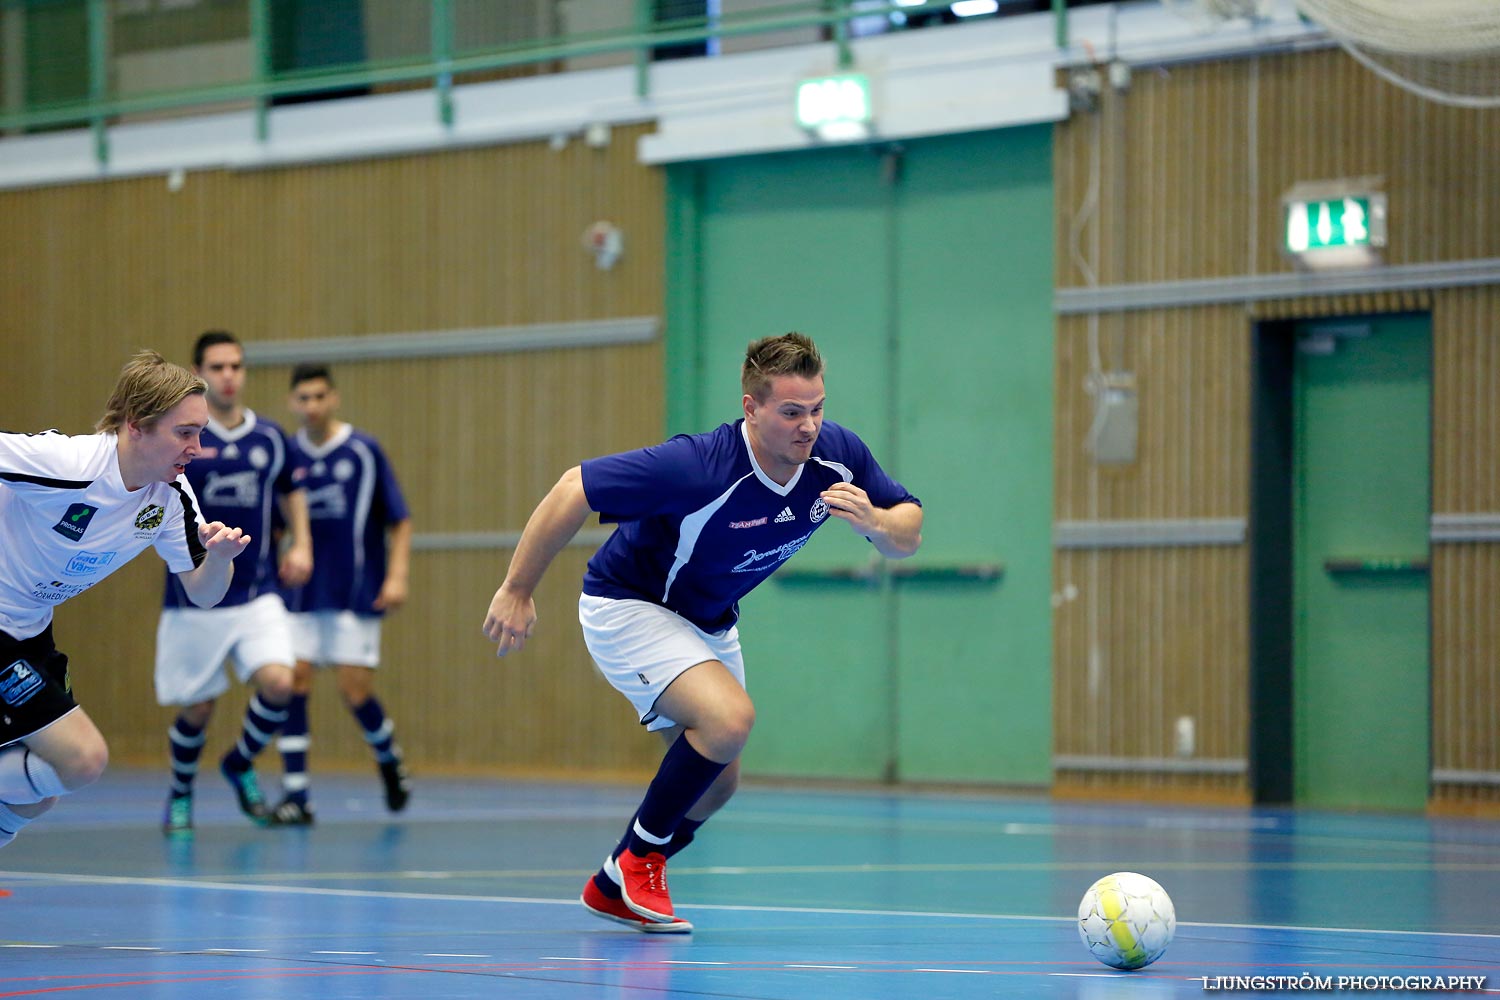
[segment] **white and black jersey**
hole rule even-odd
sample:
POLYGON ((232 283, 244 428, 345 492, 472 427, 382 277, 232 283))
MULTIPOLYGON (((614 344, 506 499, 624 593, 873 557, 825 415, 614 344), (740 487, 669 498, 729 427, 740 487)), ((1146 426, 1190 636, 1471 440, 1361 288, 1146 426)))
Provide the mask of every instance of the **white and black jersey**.
POLYGON ((20 640, 37 635, 51 623, 53 607, 93 586, 152 544, 173 573, 188 572, 200 564, 206 553, 196 531, 202 519, 195 496, 183 475, 170 482, 154 482, 132 492, 126 490, 119 468, 115 433, 73 436, 51 431, 39 434, 0 433, 0 630, 20 640))

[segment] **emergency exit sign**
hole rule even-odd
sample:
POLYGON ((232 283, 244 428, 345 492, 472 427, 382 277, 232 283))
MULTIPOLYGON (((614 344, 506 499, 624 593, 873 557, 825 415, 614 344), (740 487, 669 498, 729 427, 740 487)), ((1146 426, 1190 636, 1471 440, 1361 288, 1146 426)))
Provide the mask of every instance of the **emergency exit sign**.
POLYGON ((796 96, 796 118, 798 125, 827 139, 860 138, 868 133, 873 117, 868 78, 861 74, 843 74, 834 76, 806 79, 799 83, 796 96))
POLYGON ((1383 192, 1365 192, 1328 196, 1320 192, 1309 197, 1291 192, 1283 199, 1284 219, 1284 250, 1309 267, 1371 265, 1379 260, 1378 251, 1386 245, 1387 198, 1383 192))

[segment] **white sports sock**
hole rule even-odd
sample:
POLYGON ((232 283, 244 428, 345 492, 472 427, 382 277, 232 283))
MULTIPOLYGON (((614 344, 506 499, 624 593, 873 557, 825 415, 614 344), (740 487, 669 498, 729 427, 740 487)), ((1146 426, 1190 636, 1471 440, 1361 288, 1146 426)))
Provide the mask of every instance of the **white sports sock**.
POLYGON ((4 803, 0 803, 0 848, 11 842, 23 827, 31 822, 30 818, 23 817, 10 810, 4 803))
POLYGON ((0 803, 27 804, 39 802, 48 797, 66 795, 68 790, 55 770, 46 761, 23 745, 17 744, 0 752, 0 803))

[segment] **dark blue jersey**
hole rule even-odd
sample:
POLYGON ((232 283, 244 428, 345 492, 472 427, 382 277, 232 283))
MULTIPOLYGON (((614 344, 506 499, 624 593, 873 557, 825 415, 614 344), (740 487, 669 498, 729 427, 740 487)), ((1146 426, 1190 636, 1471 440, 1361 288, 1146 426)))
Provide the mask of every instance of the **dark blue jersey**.
POLYGON ((345 425, 321 445, 314 445, 302 430, 292 442, 293 451, 306 466, 306 486, 313 548, 313 572, 307 585, 284 592, 289 610, 296 612, 348 610, 367 617, 382 614, 372 606, 385 581, 387 561, 387 529, 410 516, 396 476, 380 445, 370 436, 345 425))
POLYGON ((588 563, 582 591, 592 596, 645 600, 667 607, 709 633, 723 631, 738 620, 738 601, 801 547, 831 515, 820 493, 835 482, 850 482, 866 491, 875 507, 921 502, 881 469, 866 446, 853 432, 825 419, 810 458, 784 487, 775 483, 757 465, 741 420, 704 434, 677 436, 657 446, 584 461, 581 467, 585 496, 604 521, 621 524, 588 563))
MULTIPOLYGON (((245 409, 243 422, 230 430, 211 419, 200 437, 206 454, 191 461, 184 473, 198 499, 201 512, 207 523, 216 520, 252 535, 252 543, 236 557, 229 590, 216 607, 239 606, 278 589, 276 549, 273 536, 273 518, 278 524, 277 499, 299 487, 300 470, 290 459, 287 440, 279 426, 245 409)), ((195 608, 175 574, 167 573, 164 608, 195 608)))

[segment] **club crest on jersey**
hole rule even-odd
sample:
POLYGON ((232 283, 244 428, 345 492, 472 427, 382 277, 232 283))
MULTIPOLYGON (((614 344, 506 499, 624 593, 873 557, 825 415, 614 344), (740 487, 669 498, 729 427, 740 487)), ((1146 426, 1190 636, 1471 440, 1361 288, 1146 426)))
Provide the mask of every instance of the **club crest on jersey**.
POLYGON ((153 532, 162 524, 165 513, 164 507, 157 504, 149 504, 140 510, 134 520, 134 525, 140 532, 153 532))
POLYGON ((30 700, 42 687, 44 683, 42 676, 29 664, 24 660, 17 660, 0 672, 0 697, 7 705, 18 706, 30 700))
POLYGON ((69 540, 77 541, 82 539, 97 509, 93 504, 76 503, 69 506, 67 510, 58 523, 52 529, 69 540))
POLYGON ((811 522, 815 524, 819 523, 829 515, 829 509, 825 501, 820 497, 814 501, 809 513, 809 518, 811 522))

